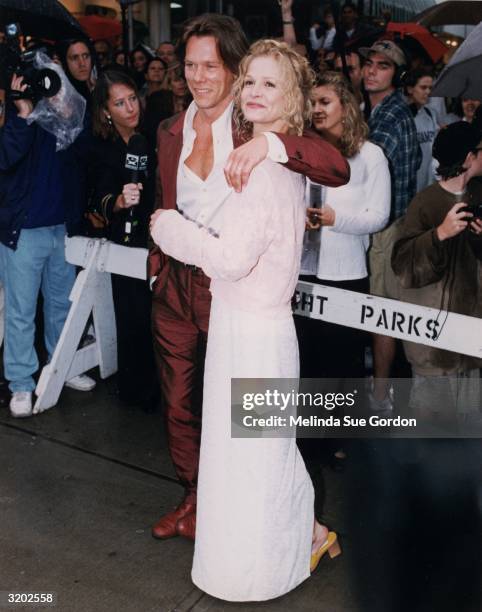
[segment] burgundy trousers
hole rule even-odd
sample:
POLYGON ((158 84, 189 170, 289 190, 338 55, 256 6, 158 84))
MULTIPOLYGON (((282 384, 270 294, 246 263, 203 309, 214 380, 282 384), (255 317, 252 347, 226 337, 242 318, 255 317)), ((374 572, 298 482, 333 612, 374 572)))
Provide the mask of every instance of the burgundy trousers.
POLYGON ((152 324, 154 347, 163 398, 167 428, 169 451, 178 477, 185 488, 187 501, 195 504, 199 460, 204 366, 211 300, 211 295, 209 291, 210 280, 200 269, 185 265, 169 258, 167 271, 163 270, 153 287, 152 324))

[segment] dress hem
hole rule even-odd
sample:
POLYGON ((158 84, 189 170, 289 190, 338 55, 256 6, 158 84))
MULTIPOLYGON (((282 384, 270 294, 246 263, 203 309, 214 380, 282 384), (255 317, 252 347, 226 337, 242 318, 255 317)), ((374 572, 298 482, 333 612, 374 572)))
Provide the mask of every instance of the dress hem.
POLYGON ((292 585, 291 585, 281 592, 277 592, 276 594, 264 595, 260 597, 236 598, 231 597, 226 594, 217 593, 204 587, 198 582, 197 582, 195 578, 191 573, 191 578, 194 585, 205 593, 211 596, 224 601, 241 603, 239 602, 259 602, 273 600, 283 596, 294 590, 308 578, 312 575, 308 568, 307 574, 292 585))

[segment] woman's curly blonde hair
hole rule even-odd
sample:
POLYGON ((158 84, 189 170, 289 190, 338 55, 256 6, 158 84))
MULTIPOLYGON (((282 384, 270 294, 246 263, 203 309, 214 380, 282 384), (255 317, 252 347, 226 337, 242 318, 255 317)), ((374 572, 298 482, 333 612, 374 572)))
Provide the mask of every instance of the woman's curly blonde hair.
POLYGON ((252 124, 245 120, 241 108, 241 94, 250 62, 257 57, 267 56, 272 57, 279 62, 282 74, 282 85, 285 96, 285 106, 283 118, 288 125, 288 133, 292 134, 301 135, 310 122, 312 111, 310 95, 315 79, 315 75, 307 60, 285 43, 269 39, 258 41, 251 45, 247 54, 240 63, 238 76, 233 86, 234 104, 234 118, 235 124, 241 135, 248 139, 252 134, 252 124))
POLYGON ((329 87, 333 90, 340 101, 344 111, 342 135, 337 146, 343 156, 350 158, 357 154, 360 150, 368 135, 368 127, 352 89, 352 85, 342 73, 333 71, 326 71, 319 74, 316 79, 315 88, 323 86, 329 87))

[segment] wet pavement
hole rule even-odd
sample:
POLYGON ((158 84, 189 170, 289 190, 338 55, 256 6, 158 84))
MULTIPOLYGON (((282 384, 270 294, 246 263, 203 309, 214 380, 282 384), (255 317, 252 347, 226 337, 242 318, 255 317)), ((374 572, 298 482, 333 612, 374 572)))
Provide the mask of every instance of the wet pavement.
POLYGON ((328 493, 322 519, 340 533, 344 554, 336 559, 323 558, 316 573, 291 593, 279 599, 262 603, 231 604, 210 597, 195 587, 190 578, 193 543, 181 538, 158 542, 150 536, 150 526, 164 513, 179 504, 183 491, 176 479, 168 454, 161 413, 147 414, 135 408, 126 408, 117 401, 113 380, 101 381, 92 393, 80 393, 65 388, 56 407, 40 415, 24 420, 10 418, 7 407, 0 410, 0 592, 56 593, 56 609, 60 611, 117 612, 254 611, 357 612, 348 576, 349 539, 346 534, 341 507, 344 474, 323 470, 323 476, 328 493))

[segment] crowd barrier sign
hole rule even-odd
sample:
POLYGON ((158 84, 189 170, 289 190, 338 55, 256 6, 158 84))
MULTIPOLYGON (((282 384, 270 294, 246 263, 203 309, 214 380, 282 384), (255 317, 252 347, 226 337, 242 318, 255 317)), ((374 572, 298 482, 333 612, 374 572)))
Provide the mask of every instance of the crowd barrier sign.
POLYGON ((295 314, 364 330, 438 348, 482 358, 482 319, 467 316, 391 299, 330 287, 300 281, 297 286, 295 314))
MULTIPOLYGON (((82 237, 66 238, 66 257, 69 262, 83 268, 78 275, 70 296, 72 304, 60 338, 51 360, 43 369, 35 392, 37 397, 33 413, 39 413, 56 405, 65 380, 99 366, 101 378, 106 378, 117 372, 117 343, 110 273, 141 279, 146 279, 147 250, 120 246, 103 239, 93 239, 82 237), (95 342, 83 348, 78 348, 83 333, 91 314, 93 318, 95 333, 95 342)), ((300 281, 297 285, 295 314, 352 327, 438 348, 482 358, 482 319, 475 318, 399 301, 300 281)))

